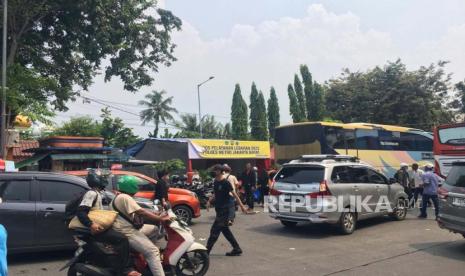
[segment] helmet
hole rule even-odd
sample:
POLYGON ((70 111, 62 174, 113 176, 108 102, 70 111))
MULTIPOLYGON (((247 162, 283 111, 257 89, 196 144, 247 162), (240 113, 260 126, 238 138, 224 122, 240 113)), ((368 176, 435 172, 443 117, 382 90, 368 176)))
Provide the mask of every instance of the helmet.
POLYGON ((101 174, 103 173, 99 170, 94 169, 90 169, 88 172, 86 179, 86 181, 89 187, 93 188, 104 189, 108 183, 107 174, 101 174))
POLYGON ((136 194, 138 191, 139 190, 137 178, 133 176, 127 175, 123 176, 118 179, 118 190, 121 192, 129 194, 136 194))
POLYGON ((408 164, 404 163, 401 163, 400 166, 401 168, 406 167, 408 167, 408 164))
POLYGON ((433 170, 434 166, 430 163, 426 163, 428 164, 425 164, 425 170, 433 170))

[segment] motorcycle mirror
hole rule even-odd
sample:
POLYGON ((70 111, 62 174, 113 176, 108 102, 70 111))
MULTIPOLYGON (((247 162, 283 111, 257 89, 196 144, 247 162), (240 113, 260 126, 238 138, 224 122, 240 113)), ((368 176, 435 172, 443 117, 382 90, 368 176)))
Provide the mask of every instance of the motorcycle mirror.
POLYGON ((154 205, 160 205, 160 200, 158 199, 156 199, 153 201, 154 205))

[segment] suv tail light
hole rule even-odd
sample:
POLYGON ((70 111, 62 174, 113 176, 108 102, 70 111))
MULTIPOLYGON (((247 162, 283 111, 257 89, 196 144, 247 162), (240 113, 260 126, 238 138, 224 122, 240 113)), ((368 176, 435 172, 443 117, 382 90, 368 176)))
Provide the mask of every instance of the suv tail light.
POLYGON ((446 201, 448 197, 448 193, 449 191, 443 187, 439 187, 438 190, 438 198, 441 200, 446 201))
POLYGON ((273 180, 270 188, 269 195, 276 196, 278 196, 282 194, 283 193, 279 191, 275 189, 274 190, 275 181, 273 180))
POLYGON ((315 198, 324 196, 328 196, 332 194, 331 193, 328 188, 328 186, 326 180, 324 180, 320 182, 319 188, 319 192, 310 193, 306 196, 308 196, 311 198, 315 198))
POLYGON ((443 178, 444 178, 446 177, 441 174, 440 165, 438 161, 436 160, 435 159, 434 171, 436 174, 443 178))

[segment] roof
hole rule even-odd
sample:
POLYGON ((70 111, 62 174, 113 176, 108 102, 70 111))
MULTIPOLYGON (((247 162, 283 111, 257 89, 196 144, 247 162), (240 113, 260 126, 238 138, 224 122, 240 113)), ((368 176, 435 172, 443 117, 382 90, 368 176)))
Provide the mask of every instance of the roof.
POLYGON ((324 126, 328 126, 339 127, 346 129, 381 129, 389 131, 397 131, 401 132, 418 131, 423 131, 418 129, 399 126, 389 125, 378 124, 368 123, 347 123, 327 122, 323 122, 319 121, 321 122, 308 122, 296 123, 284 125, 277 127, 278 128, 283 128, 301 125, 305 125, 320 124, 324 126))
POLYGON ((18 162, 28 158, 32 156, 34 154, 31 152, 27 152, 26 150, 34 149, 39 147, 39 142, 35 140, 22 140, 13 147, 13 158, 15 162, 18 162))

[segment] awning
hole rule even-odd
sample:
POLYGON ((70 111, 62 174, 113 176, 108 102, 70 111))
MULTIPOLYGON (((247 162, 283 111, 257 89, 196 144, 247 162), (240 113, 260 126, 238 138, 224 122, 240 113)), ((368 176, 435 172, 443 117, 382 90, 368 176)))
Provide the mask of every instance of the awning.
POLYGON ((102 154, 53 154, 50 156, 52 160, 102 160, 107 159, 110 157, 108 155, 102 154))
POLYGON ((45 153, 47 154, 37 154, 29 158, 15 164, 15 167, 18 169, 31 165, 35 164, 39 161, 43 159, 49 155, 49 153, 45 153))

